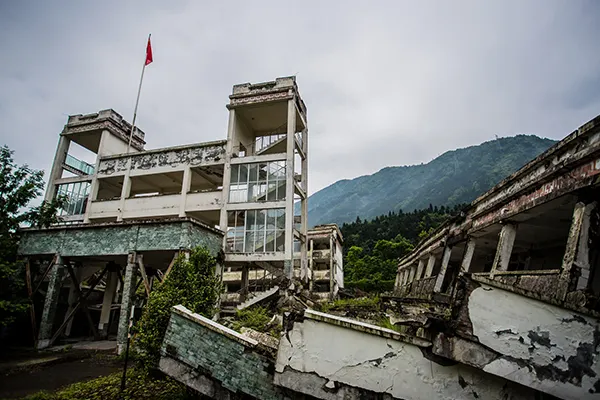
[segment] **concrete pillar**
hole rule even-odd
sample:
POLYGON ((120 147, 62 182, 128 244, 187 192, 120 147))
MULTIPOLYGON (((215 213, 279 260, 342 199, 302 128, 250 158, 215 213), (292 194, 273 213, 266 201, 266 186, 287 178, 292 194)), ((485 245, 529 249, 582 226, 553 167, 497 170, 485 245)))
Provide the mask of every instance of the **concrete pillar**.
POLYGON ((452 246, 446 246, 443 253, 441 268, 436 280, 434 288, 434 292, 439 292, 442 290, 444 281, 446 274, 452 251, 452 246))
POLYGON ((133 302, 135 292, 137 267, 136 260, 136 253, 134 252, 129 253, 125 274, 123 281, 123 288, 117 339, 117 351, 120 355, 125 349, 129 333, 133 302))
POLYGON ((123 183, 120 199, 119 214, 118 212, 117 221, 123 221, 123 211, 125 207, 125 203, 126 199, 130 196, 131 190, 131 183, 130 170, 132 161, 131 156, 128 161, 129 166, 125 173, 123 183))
POLYGON ((406 268, 402 270, 402 276, 401 283, 402 281, 402 286, 405 286, 408 282, 408 271, 406 268))
POLYGON ((416 266, 412 265, 410 265, 408 271, 408 282, 411 283, 414 281, 416 270, 416 266))
POLYGON ((285 251, 284 272, 287 278, 291 280, 293 277, 293 250, 294 238, 293 229, 294 223, 293 219, 294 213, 294 192, 295 188, 294 181, 294 159, 296 120, 296 116, 294 99, 288 100, 287 115, 287 122, 286 161, 286 172, 285 227, 285 251))
POLYGON ((475 246, 476 242, 475 242, 474 238, 469 238, 466 244, 465 252, 461 264, 461 270, 464 272, 469 272, 472 259, 474 254, 475 246))
POLYGON ((60 179, 62 175, 63 169, 63 165, 66 159, 70 145, 70 139, 63 135, 60 135, 54 160, 50 174, 48 177, 48 183, 44 201, 50 201, 54 198, 56 193, 56 189, 55 180, 60 179))
POLYGON ((52 337, 52 331, 56 309, 64 275, 66 269, 62 257, 58 255, 50 273, 47 292, 45 297, 44 306, 41 319, 37 347, 39 349, 47 348, 50 344, 50 340, 52 337))
MULTIPOLYGON (((303 141, 302 146, 302 153, 306 156, 301 159, 301 180, 300 184, 301 188, 304 192, 304 196, 301 200, 301 220, 302 224, 301 229, 301 234, 304 240, 301 244, 301 267, 303 272, 306 276, 306 281, 313 278, 309 271, 307 258, 308 252, 308 182, 308 160, 307 156, 308 144, 308 132, 306 128, 302 134, 303 141)), ((330 286, 330 293, 333 293, 334 279, 334 262, 331 263, 330 286)), ((331 246, 330 250, 333 254, 335 244, 332 234, 331 241, 331 246)))
POLYGON ((499 236, 499 240, 490 275, 492 278, 495 271, 507 271, 516 235, 517 225, 511 223, 507 223, 501 227, 502 229, 499 236))
POLYGON ((223 186, 222 193, 222 200, 223 204, 221 209, 220 218, 220 228, 225 234, 223 238, 223 248, 227 253, 227 242, 228 212, 229 195, 231 182, 231 157, 233 150, 233 139, 236 121, 235 109, 229 109, 229 115, 226 150, 224 160, 223 186))
POLYGON ((419 280, 422 279, 423 273, 424 268, 425 270, 425 262, 423 259, 419 259, 419 260, 415 277, 415 280, 419 280))
POLYGON ((188 165, 184 170, 180 202, 179 217, 185 217, 186 215, 185 209, 186 205, 187 193, 190 191, 192 174, 191 168, 188 165))
MULTIPOLYGON (((78 292, 76 286, 74 282, 72 282, 71 285, 68 298, 68 308, 65 314, 65 320, 75 306, 77 302, 78 298, 77 294, 78 292)), ((65 328, 64 333, 67 337, 71 334, 72 325, 74 318, 71 318, 68 322, 65 328)), ((81 282, 81 278, 82 272, 81 267, 73 269, 78 282, 81 282)))
MULTIPOLYGON (((308 260, 308 266, 310 278, 309 287, 309 291, 312 292, 314 288, 314 262, 313 257, 314 245, 314 241, 311 239, 309 242, 308 252, 307 256, 308 260)), ((332 283, 332 279, 330 279, 330 294, 331 294, 333 290, 332 283)))
POLYGON ((395 291, 399 289, 401 285, 401 271, 397 271, 397 272, 394 285, 394 289, 395 291))
POLYGON ((436 258, 435 254, 431 253, 428 258, 425 275, 425 278, 428 278, 432 276, 432 275, 436 260, 436 258))
POLYGON ((110 314, 116 291, 118 279, 116 271, 108 272, 103 300, 102 308, 98 327, 101 337, 107 337, 110 318, 110 314))
POLYGON ((245 301, 249 292, 249 268, 247 264, 242 267, 241 282, 241 301, 245 301))
POLYGON ((591 271, 589 239, 591 228, 591 217, 593 212, 595 212, 598 206, 597 201, 584 206, 580 231, 578 237, 578 242, 575 263, 580 268, 580 275, 577 283, 576 290, 583 290, 587 289, 591 271))

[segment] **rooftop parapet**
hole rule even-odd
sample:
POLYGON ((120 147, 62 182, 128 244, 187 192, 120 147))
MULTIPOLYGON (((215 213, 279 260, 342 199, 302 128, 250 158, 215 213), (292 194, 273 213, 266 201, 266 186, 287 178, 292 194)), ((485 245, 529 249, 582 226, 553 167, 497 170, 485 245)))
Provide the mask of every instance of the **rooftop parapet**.
POLYGON ((306 107, 299 94, 295 76, 277 78, 273 81, 258 83, 254 84, 248 83, 234 85, 232 93, 229 97, 231 101, 227 108, 231 108, 240 105, 259 103, 286 99, 290 99, 296 96, 298 109, 304 115, 306 115, 306 107))
MULTIPOLYGON (((63 128, 62 135, 87 136, 80 138, 81 145, 92 151, 97 152, 102 130, 107 130, 127 143, 131 132, 131 124, 124 119, 120 114, 111 109, 106 109, 95 113, 83 115, 81 114, 69 116, 67 123, 63 128)), ((131 147, 139 151, 144 150, 145 141, 144 139, 145 135, 143 131, 136 127, 133 134, 131 143, 131 147)))

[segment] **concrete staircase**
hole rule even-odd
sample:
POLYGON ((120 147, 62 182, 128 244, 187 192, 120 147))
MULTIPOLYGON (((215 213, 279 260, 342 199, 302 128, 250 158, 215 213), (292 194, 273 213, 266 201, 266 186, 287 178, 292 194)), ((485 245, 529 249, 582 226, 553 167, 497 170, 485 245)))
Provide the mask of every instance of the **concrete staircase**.
POLYGON ((279 286, 274 286, 274 287, 264 292, 257 292, 251 293, 249 298, 237 306, 237 310, 242 310, 257 304, 272 297, 279 292, 279 286))

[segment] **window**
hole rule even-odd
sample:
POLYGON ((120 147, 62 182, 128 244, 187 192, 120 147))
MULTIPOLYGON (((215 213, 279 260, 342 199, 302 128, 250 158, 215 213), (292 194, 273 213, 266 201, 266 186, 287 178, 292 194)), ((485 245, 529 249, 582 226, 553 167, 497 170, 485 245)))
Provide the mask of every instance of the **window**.
POLYGON ((75 182, 77 183, 62 184, 57 187, 56 196, 66 196, 67 200, 64 208, 60 209, 58 213, 60 215, 79 215, 85 213, 90 187, 90 182, 75 182))
POLYGON ((232 211, 228 213, 227 246, 228 252, 241 253, 257 253, 280 252, 285 250, 285 209, 266 209, 262 210, 232 211))
POLYGON ((229 201, 233 203, 246 202, 275 201, 280 201, 285 199, 286 191, 286 165, 285 161, 275 161, 274 162, 243 164, 238 164, 232 165, 229 201))

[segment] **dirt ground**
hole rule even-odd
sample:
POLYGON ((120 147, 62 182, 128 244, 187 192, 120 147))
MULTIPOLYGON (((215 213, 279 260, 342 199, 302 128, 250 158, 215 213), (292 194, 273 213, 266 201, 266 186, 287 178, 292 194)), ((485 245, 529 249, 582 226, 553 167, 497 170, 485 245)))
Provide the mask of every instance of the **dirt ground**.
POLYGON ((47 360, 46 362, 29 366, 3 370, 0 375, 0 399, 11 399, 20 398, 42 390, 53 391, 70 384, 110 374, 122 370, 122 364, 115 356, 104 353, 76 352, 71 352, 47 360))

